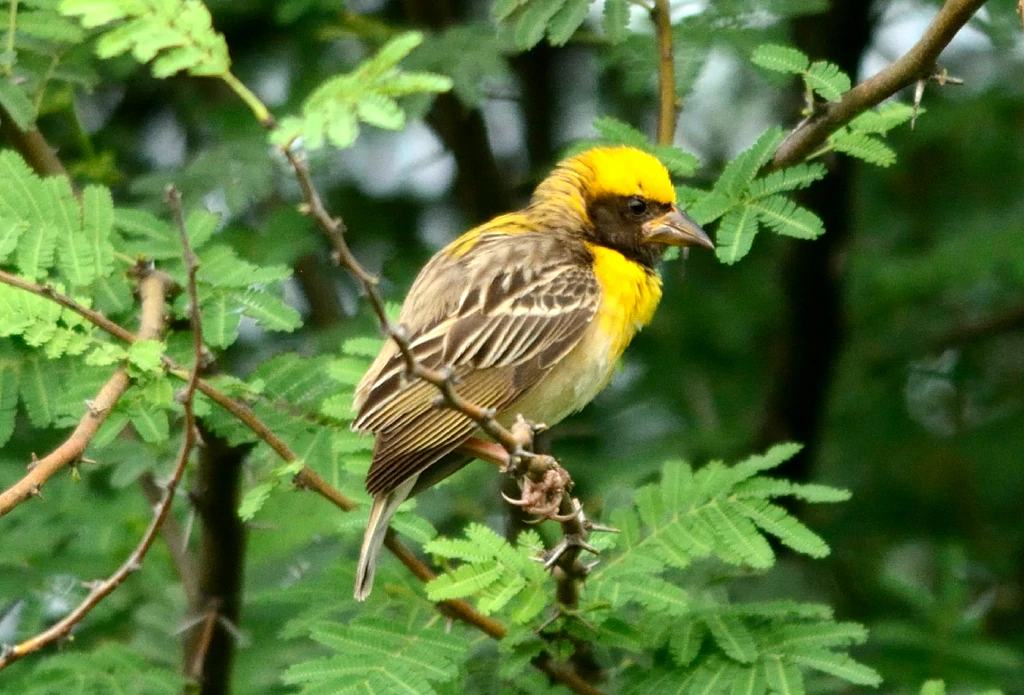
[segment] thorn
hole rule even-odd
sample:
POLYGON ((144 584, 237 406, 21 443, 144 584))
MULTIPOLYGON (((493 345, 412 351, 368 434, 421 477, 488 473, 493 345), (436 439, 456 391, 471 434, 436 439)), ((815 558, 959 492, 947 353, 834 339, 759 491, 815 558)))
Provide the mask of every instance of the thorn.
POLYGON ((598 524, 588 520, 584 522, 584 527, 589 531, 596 532, 621 533, 621 530, 614 527, 598 524))
POLYGON ((451 634, 455 621, 454 617, 450 616, 446 616, 445 621, 444 628, 445 634, 451 634))
POLYGON ((535 629, 535 634, 539 634, 554 623, 558 619, 564 616, 560 610, 556 610, 552 616, 548 618, 535 629))
POLYGON ((547 553, 544 559, 544 569, 549 570, 554 566, 561 557, 570 547, 568 537, 566 537, 547 553))
POLYGON ((930 76, 930 79, 938 83, 940 87, 947 84, 959 86, 964 85, 964 79, 950 76, 946 68, 941 68, 938 72, 930 76))
POLYGON ((43 499, 43 494, 42 496, 40 485, 33 485, 29 490, 29 496, 37 498, 41 500, 43 499))
POLYGON ((31 452, 31 461, 27 464, 26 469, 28 471, 32 471, 38 464, 39 460, 35 452, 31 452))
POLYGON ((915 85, 911 123, 911 129, 914 130, 919 110, 927 79, 918 79, 915 85))
POLYGON ((225 616, 219 612, 220 608, 219 603, 211 610, 216 610, 216 622, 234 639, 236 643, 243 647, 248 645, 249 641, 243 631, 234 623, 225 616))
POLYGON ((93 459, 83 456, 79 458, 79 462, 81 463, 90 464, 97 464, 97 461, 93 460, 93 459))

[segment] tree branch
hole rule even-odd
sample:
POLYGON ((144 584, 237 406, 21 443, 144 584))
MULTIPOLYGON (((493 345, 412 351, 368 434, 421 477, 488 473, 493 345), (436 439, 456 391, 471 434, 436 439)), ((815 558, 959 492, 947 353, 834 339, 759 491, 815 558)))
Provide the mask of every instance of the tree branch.
MULTIPOLYGON (((191 452, 197 442, 196 423, 192 407, 198 380, 198 375, 201 359, 198 353, 184 391, 180 397, 184 409, 185 423, 185 433, 183 443, 171 476, 165 487, 164 499, 157 505, 151 521, 137 546, 121 566, 106 579, 93 584, 87 598, 62 619, 46 630, 20 644, 4 649, 0 656, 0 669, 43 647, 64 637, 97 605, 120 585, 130 574, 141 569, 143 561, 170 511, 176 490, 186 467, 191 452)), ((146 309, 162 317, 163 311, 163 301, 167 280, 165 275, 154 272, 143 278, 140 287, 143 297, 144 319, 146 318, 146 309), (158 303, 158 312, 151 307, 158 303), (155 294, 160 302, 152 298, 155 294)), ((193 331, 199 326, 198 306, 194 304, 192 314, 193 331)), ((191 284, 194 291, 194 271, 191 275, 191 284)))
MULTIPOLYGON (((64 467, 79 459, 116 404, 128 389, 130 382, 125 366, 119 366, 87 407, 87 411, 67 440, 45 457, 30 464, 28 474, 0 495, 0 517, 4 516, 24 500, 40 494, 40 490, 47 480, 64 467)), ((139 334, 135 336, 119 326, 118 331, 131 337, 130 343, 139 339, 158 338, 163 326, 164 298, 171 281, 167 275, 157 272, 148 272, 139 283, 141 298, 141 314, 139 334)), ((46 287, 25 281, 0 271, 0 281, 29 291, 52 300, 77 312, 91 320, 93 315, 99 316, 104 324, 116 325, 94 311, 86 308, 46 287)))
POLYGON ((900 90, 931 75, 938 56, 976 11, 984 4, 985 0, 947 0, 930 24, 922 37, 908 52, 885 69, 846 92, 840 101, 826 105, 817 113, 802 123, 790 133, 778 149, 771 166, 777 169, 798 163, 824 143, 830 134, 850 121, 860 113, 877 105, 900 90))
POLYGON ((140 334, 136 335, 114 322, 98 311, 85 307, 70 297, 56 292, 53 287, 32 282, 0 269, 0 282, 29 292, 38 296, 46 298, 78 314, 96 326, 123 342, 130 344, 142 338, 140 322, 140 334))
POLYGON ((651 13, 655 26, 656 39, 658 50, 659 102, 657 134, 657 144, 670 145, 674 142, 676 119, 675 65, 674 59, 669 0, 656 0, 651 13))
MULTIPOLYGON (((386 335, 395 341, 406 362, 410 376, 423 379, 439 388, 441 405, 454 408, 467 415, 506 449, 508 460, 521 475, 529 475, 531 471, 558 469, 564 473, 566 482, 562 490, 563 501, 575 506, 567 491, 571 481, 553 457, 536 455, 529 451, 533 434, 532 427, 526 436, 523 431, 512 432, 495 420, 496 413, 465 400, 456 392, 452 375, 446 371, 431 370, 420 365, 413 355, 403 328, 390 322, 376 286, 378 279, 363 267, 350 251, 344 238, 344 225, 340 219, 332 218, 325 209, 304 162, 287 149, 283 151, 293 167, 306 200, 303 211, 313 217, 326 232, 334 250, 333 260, 350 271, 365 291, 386 335)), ((197 354, 196 363, 189 372, 169 356, 162 356, 162 362, 171 374, 180 377, 187 373, 189 384, 227 410, 261 438, 286 461, 295 461, 297 457, 288 446, 258 419, 248 407, 230 398, 202 379, 195 373, 202 356, 197 354)), ((120 340, 131 343, 140 338, 102 315, 47 287, 33 283, 0 271, 0 281, 47 298, 77 313, 120 340)), ((496 639, 501 639, 508 632, 503 625, 482 615, 464 600, 441 601, 437 607, 450 616, 474 626, 496 639)), ((293 480, 298 487, 313 489, 344 511, 354 511, 358 505, 331 486, 312 470, 304 466, 293 480)), ((554 664, 549 657, 542 655, 533 661, 536 667, 578 693, 597 694, 601 693, 573 673, 554 664)), ((405 547, 393 533, 385 545, 418 578, 428 582, 434 573, 405 547)), ((260 121, 268 128, 274 128, 273 120, 260 117, 260 121)), ((557 551, 556 560, 564 555, 568 545, 557 551)), ((550 516, 556 519, 559 506, 552 508, 550 516)), ((256 115, 261 117, 261 110, 253 109, 256 115)))
MULTIPOLYGON (((286 462, 295 462, 298 456, 245 405, 231 398, 203 379, 197 378, 195 388, 235 417, 267 444, 286 462)), ((47 298, 69 308, 101 328, 112 324, 119 330, 110 333, 130 344, 140 338, 115 324, 101 314, 85 308, 62 295, 46 288, 14 278, 17 282, 6 282, 5 273, 0 272, 0 280, 47 298)), ((438 603, 439 608, 452 617, 478 628, 496 639, 502 639, 507 631, 503 625, 481 614, 465 601, 454 600, 438 603)), ((334 488, 312 469, 304 466, 293 479, 297 487, 314 491, 343 511, 350 512, 358 509, 358 504, 334 488)), ((418 578, 425 582, 435 577, 434 573, 393 535, 385 542, 388 549, 418 578)), ((161 359, 171 375, 180 376, 192 373, 167 355, 161 359)))
POLYGON ((74 184, 63 164, 39 130, 34 128, 28 131, 21 131, 3 108, 0 106, 0 133, 9 144, 26 160, 36 173, 42 176, 52 175, 68 177, 74 190, 74 184))

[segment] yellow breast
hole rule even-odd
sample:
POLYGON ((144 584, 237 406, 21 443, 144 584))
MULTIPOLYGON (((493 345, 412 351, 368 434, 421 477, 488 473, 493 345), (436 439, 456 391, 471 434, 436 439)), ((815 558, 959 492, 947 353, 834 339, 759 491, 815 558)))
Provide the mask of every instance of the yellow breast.
POLYGON ((610 342, 609 357, 612 363, 617 362, 637 331, 650 322, 662 295, 660 278, 637 263, 626 259, 622 254, 609 248, 587 244, 594 255, 594 271, 602 290, 602 301, 597 315, 598 329, 607 336, 610 342))

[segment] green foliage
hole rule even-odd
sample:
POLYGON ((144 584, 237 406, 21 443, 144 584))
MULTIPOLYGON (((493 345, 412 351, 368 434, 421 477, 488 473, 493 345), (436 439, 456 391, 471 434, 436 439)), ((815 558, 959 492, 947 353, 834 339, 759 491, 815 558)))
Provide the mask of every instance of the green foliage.
POLYGON ((310 632, 312 639, 332 651, 336 655, 292 665, 283 675, 285 684, 301 685, 300 693, 403 693, 414 695, 436 695, 435 686, 450 682, 458 675, 460 662, 465 658, 468 645, 465 640, 446 634, 441 624, 400 626, 393 622, 370 618, 358 618, 345 624, 323 623, 313 626, 310 632))
POLYGON ((478 607, 483 614, 489 615, 502 610, 515 598, 516 602, 509 608, 513 624, 526 624, 533 620, 545 606, 549 589, 549 575, 537 560, 536 553, 542 546, 540 538, 534 531, 523 532, 514 547, 488 528, 478 524, 471 524, 465 531, 466 539, 437 538, 426 545, 425 551, 448 560, 458 560, 465 563, 453 572, 441 575, 427 585, 427 596, 434 601, 478 595, 478 607))
POLYGON ((716 254, 723 263, 733 264, 748 254, 759 228, 765 227, 781 235, 802 239, 815 239, 825 231, 819 217, 809 210, 798 205, 782 194, 804 188, 825 175, 825 168, 816 164, 800 164, 757 177, 758 173, 771 159, 784 137, 781 128, 770 128, 750 147, 728 163, 710 191, 701 191, 691 188, 681 188, 678 192, 679 199, 686 205, 689 213, 701 225, 720 219, 717 234, 716 254))
MULTIPOLYGON (((920 689, 920 695, 946 695, 946 686, 943 680, 934 679, 925 682, 920 689)), ((976 691, 971 695, 1002 695, 1002 690, 986 690, 984 691, 976 691)))
POLYGON ((231 62, 224 37, 212 28, 212 19, 206 6, 199 0, 61 0, 60 10, 64 15, 76 17, 86 29, 104 27, 113 22, 121 22, 116 27, 106 30, 96 44, 96 54, 102 58, 110 58, 130 52, 137 61, 144 64, 152 61, 153 74, 162 79, 182 71, 199 76, 223 76, 230 71, 231 62))
POLYGON ((593 128, 601 135, 601 140, 585 141, 579 145, 579 150, 596 145, 627 145, 651 153, 661 161, 673 176, 682 177, 692 176, 698 167, 698 161, 696 157, 674 146, 654 144, 644 133, 619 120, 606 115, 595 120, 593 128))
POLYGON ((22 89, 16 85, 7 77, 0 77, 0 105, 6 112, 21 131, 29 130, 34 126, 36 114, 34 105, 22 89))
POLYGON ((490 96, 489 91, 492 87, 503 86, 507 90, 511 77, 508 62, 509 55, 513 52, 511 46, 495 37, 492 27, 480 23, 449 27, 439 34, 426 36, 422 46, 416 50, 404 61, 411 68, 447 75, 451 79, 452 89, 456 96, 468 106, 481 107, 490 96))
MULTIPOLYGON (((498 0, 491 9, 494 19, 511 25, 515 46, 522 51, 533 47, 546 36, 552 45, 559 46, 568 42, 586 18, 589 10, 590 0, 498 0)), ((613 9, 621 17, 623 8, 613 9)), ((612 31, 621 31, 621 24, 612 31)))
POLYGON ((27 674, 13 683, 6 683, 15 689, 11 691, 29 695, 47 695, 60 692, 75 693, 83 695, 106 695, 120 691, 129 684, 132 693, 140 695, 172 695, 180 692, 184 684, 182 677, 168 664, 156 669, 151 661, 143 657, 130 647, 111 642, 90 651, 74 651, 53 655, 35 665, 27 674))
POLYGON ((762 44, 756 48, 751 57, 751 61, 756 65, 770 71, 801 75, 809 96, 816 94, 827 101, 834 102, 839 101, 843 93, 849 90, 851 86, 850 78, 837 65, 824 61, 811 62, 807 56, 794 48, 777 44, 762 44))
MULTIPOLYGON (((781 77, 800 75, 811 111, 841 97, 850 83, 834 66, 777 43, 794 34, 791 18, 825 12, 824 0, 724 0, 672 4, 676 91, 683 106, 678 141, 701 157, 650 141, 659 65, 648 1, 498 0, 499 23, 449 18, 413 52, 409 29, 433 30, 432 3, 210 3, 176 0, 0 0, 0 101, 12 128, 39 128, 78 184, 32 174, 12 152, 0 153, 0 268, 63 293, 136 331, 139 309, 132 268, 153 266, 176 280, 160 339, 125 345, 44 297, 0 285, 0 490, 22 477, 31 461, 61 443, 117 367, 133 381, 72 473, 53 476, 43 494, 0 518, 0 642, 16 642, 50 626, 133 549, 153 510, 138 490, 140 477, 163 479, 181 444, 180 373, 164 372, 164 355, 188 366, 193 358, 180 241, 162 199, 170 182, 183 191, 189 237, 200 258, 199 289, 210 383, 245 404, 300 456, 290 464, 204 395, 194 403, 205 433, 243 451, 241 516, 246 517, 245 592, 233 684, 239 692, 565 693, 530 663, 539 657, 562 669, 597 668, 605 693, 826 693, 873 687, 884 672, 887 692, 913 692, 940 674, 957 694, 1021 683, 1018 600, 1021 414, 1020 321, 1024 267, 1020 238, 1020 57, 1011 50, 1021 31, 1013 0, 991 3, 971 23, 995 42, 943 56, 952 73, 972 78, 967 93, 928 88, 929 113, 914 133, 893 131, 912 117, 911 107, 893 102, 858 116, 805 161, 778 171, 770 166, 782 132, 773 128, 735 157, 766 123, 795 123, 773 80, 750 79, 746 59, 781 77), (279 109, 303 146, 350 143, 363 124, 401 128, 447 83, 463 105, 446 102, 417 130, 389 157, 391 137, 367 138, 346 152, 311 152, 309 166, 328 210, 344 219, 353 251, 376 273, 391 308, 433 250, 489 212, 489 203, 524 200, 557 153, 596 114, 597 142, 630 144, 654 153, 684 183, 678 199, 703 224, 717 221, 720 259, 745 263, 729 273, 702 254, 664 270, 665 300, 599 401, 557 429, 555 444, 588 514, 622 530, 589 539, 602 551, 571 610, 556 603, 556 581, 536 560, 559 539, 554 523, 502 540, 507 525, 492 469, 474 464, 400 509, 392 528, 441 575, 426 588, 393 558, 383 557, 372 600, 355 605, 348 592, 368 507, 363 482, 374 440, 350 432, 353 390, 382 344, 372 316, 301 210, 295 177, 235 95, 279 109), (844 212, 843 246, 821 268, 773 243, 748 253, 762 228, 805 240, 821 235, 821 222, 791 195, 818 180, 831 151, 887 168, 863 168, 829 201, 809 190, 807 208, 844 212), (811 454, 786 472, 853 488, 854 500, 830 512, 802 504, 846 500, 843 490, 769 474, 792 446, 730 467, 715 463, 694 469, 673 457, 735 456, 804 416, 816 423, 811 454), (432 601, 464 596, 509 631, 499 643, 459 621, 447 626, 432 601), (291 483, 306 464, 361 506, 347 515, 291 483), (491 147, 505 191, 479 188, 475 166, 489 167, 491 147), (820 380, 821 402, 801 393, 818 360, 836 376, 820 380), (211 74, 224 79, 154 81, 134 61, 152 62, 155 74, 211 74), (835 295, 841 331, 820 313, 835 295), (542 41, 569 48, 516 53, 542 41), (488 135, 473 127, 480 108, 488 135)), ((0 677, 5 692, 181 692, 180 644, 195 633, 178 569, 161 536, 143 567, 76 627, 74 642, 21 661, 0 677)), ((197 560, 201 526, 183 493, 172 510, 197 560)), ((946 687, 933 679, 922 692, 939 695, 946 687)), ((832 61, 836 37, 821 37, 832 61)), ((197 490, 191 467, 182 491, 197 490)))
POLYGON ((108 268, 111 255, 109 220, 105 219, 106 199, 95 189, 78 204, 66 178, 52 177, 40 180, 18 155, 10 150, 0 151, 0 221, 0 260, 16 249, 16 264, 20 274, 30 279, 45 278, 56 263, 61 277, 73 287, 82 287, 91 284, 98 274, 98 264, 108 268), (87 227, 83 225, 83 218, 89 221, 87 227))
MULTIPOLYGON (((293 354, 283 354, 263 362, 240 387, 252 401, 252 407, 264 422, 272 423, 278 433, 286 433, 293 448, 301 458, 283 466, 271 451, 257 457, 261 464, 256 481, 243 497, 240 507, 240 517, 250 519, 257 515, 276 490, 289 483, 303 465, 308 465, 335 483, 353 473, 363 474, 369 465, 369 453, 374 441, 350 431, 347 426, 352 417, 351 406, 355 386, 368 365, 367 357, 303 358, 293 354)), ((231 417, 215 412, 209 422, 219 433, 233 441, 255 441, 255 436, 231 417)), ((346 342, 341 349, 350 355, 368 352, 369 345, 381 345, 379 340, 358 338, 346 342)), ((429 526, 421 538, 426 541, 435 534, 429 526)), ((362 495, 361 490, 353 485, 352 496, 362 495)), ((417 523, 410 520, 410 530, 417 523)))
POLYGON ((896 152, 878 136, 884 136, 891 130, 911 120, 914 112, 911 106, 896 102, 890 102, 875 109, 861 113, 847 125, 831 134, 825 146, 811 156, 817 156, 833 150, 881 167, 889 167, 896 162, 896 152))
MULTIPOLYGON (((786 443, 731 467, 715 461, 694 472, 685 462, 666 462, 659 481, 636 490, 635 506, 613 510, 609 519, 620 533, 592 538, 603 547, 597 566, 589 573, 579 613, 556 620, 561 629, 581 630, 581 637, 630 651, 668 646, 674 665, 654 669, 651 676, 637 682, 638 692, 652 692, 643 688, 698 687, 695 692, 729 692, 729 687, 800 691, 806 670, 828 674, 855 684, 877 685, 881 678, 871 669, 851 659, 844 650, 865 640, 867 632, 861 625, 833 621, 829 610, 818 606, 787 603, 732 603, 720 592, 693 580, 680 583, 681 572, 711 562, 764 572, 777 562, 765 534, 770 534, 797 552, 820 558, 828 554, 826 543, 772 500, 784 496, 832 502, 848 498, 843 491, 822 486, 805 486, 762 475, 798 453, 800 446, 786 443)), ((425 546, 429 553, 462 564, 427 584, 430 600, 473 597, 482 613, 503 615, 513 625, 528 625, 551 608, 550 580, 538 561, 541 541, 533 530, 521 534, 515 547, 483 525, 471 524, 461 539, 438 537, 425 546)), ((512 654, 529 655, 535 642, 513 638, 512 654)))
POLYGON ((603 17, 602 23, 606 35, 612 43, 618 43, 624 40, 628 34, 627 27, 629 19, 629 10, 630 8, 628 0, 606 0, 604 4, 603 17))
POLYGON ((404 72, 396 65, 424 40, 419 32, 407 32, 389 41, 371 58, 365 61, 351 73, 334 77, 319 86, 304 102, 301 117, 288 117, 282 120, 280 127, 273 135, 274 142, 287 144, 300 136, 306 149, 318 149, 323 146, 325 139, 337 148, 347 148, 358 136, 360 122, 384 129, 399 130, 405 125, 405 113, 395 98, 414 94, 444 92, 452 88, 454 82, 448 77, 425 72, 404 72))

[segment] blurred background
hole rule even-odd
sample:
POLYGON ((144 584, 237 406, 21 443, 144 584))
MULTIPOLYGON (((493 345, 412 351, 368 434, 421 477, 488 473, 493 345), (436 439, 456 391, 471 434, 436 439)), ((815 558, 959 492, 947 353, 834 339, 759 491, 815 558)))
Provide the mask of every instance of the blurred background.
MULTIPOLYGON (((886 692, 910 691, 931 675, 953 684, 1024 694, 1024 38, 1015 0, 990 0, 943 54, 940 65, 965 85, 927 85, 915 129, 899 128, 888 139, 899 158, 889 169, 830 158, 830 176, 803 192, 800 201, 823 217, 827 233, 811 243, 761 233, 748 257, 731 267, 700 251, 664 266, 665 296, 654 323, 635 340, 611 385, 592 405, 551 432, 549 446, 572 472, 587 509, 598 510, 654 476, 666 458, 737 460, 778 441, 797 440, 806 446, 779 474, 851 489, 848 503, 797 511, 834 549, 824 562, 786 556, 772 577, 742 587, 751 596, 798 596, 831 604, 840 618, 868 624, 872 638, 857 656, 883 673, 886 692)), ((225 33, 238 73, 280 116, 293 111, 314 86, 351 66, 396 31, 419 27, 430 35, 405 65, 453 75, 455 92, 409 106, 418 117, 399 134, 366 128, 352 149, 317 153, 311 165, 332 210, 343 215, 356 256, 385 277, 384 294, 397 303, 429 255, 472 225, 523 204, 534 186, 575 140, 591 137, 598 115, 612 115, 654 133, 656 70, 650 24, 641 2, 634 9, 629 40, 611 47, 600 38, 601 1, 569 44, 517 53, 490 25, 490 2, 471 0, 279 0, 210 0, 215 26, 225 33)), ((373 320, 350 280, 331 266, 317 234, 295 209, 298 191, 283 163, 268 157, 264 134, 232 96, 212 82, 181 77, 159 82, 126 58, 102 65, 106 73, 82 76, 92 90, 69 89, 48 94, 49 115, 39 120, 76 174, 112 184, 120 200, 161 210, 163 185, 175 180, 189 199, 224 214, 223 238, 251 260, 289 264, 296 272, 285 298, 303 312, 305 327, 294 334, 269 334, 243 323, 243 338, 220 360, 223 370, 243 376, 272 354, 334 352, 345 337, 376 333, 373 320)), ((672 3, 681 109, 675 143, 702 160, 696 186, 710 185, 726 162, 772 123, 789 128, 799 122, 803 96, 792 82, 767 76, 748 62, 751 50, 765 41, 786 42, 863 80, 903 54, 918 40, 940 3, 905 0, 678 0, 672 3)), ((419 507, 446 531, 470 517, 505 524, 495 476, 485 466, 470 467, 441 493, 424 495, 419 507)), ((338 553, 330 544, 313 553, 308 530, 295 528, 290 548, 281 540, 247 579, 252 590, 278 582, 283 571, 338 553)), ((241 682, 259 683, 265 669, 240 650, 241 682)), ((24 450, 44 448, 17 435, 3 457, 23 461, 24 450)), ((260 633, 258 604, 246 628, 260 633)))

